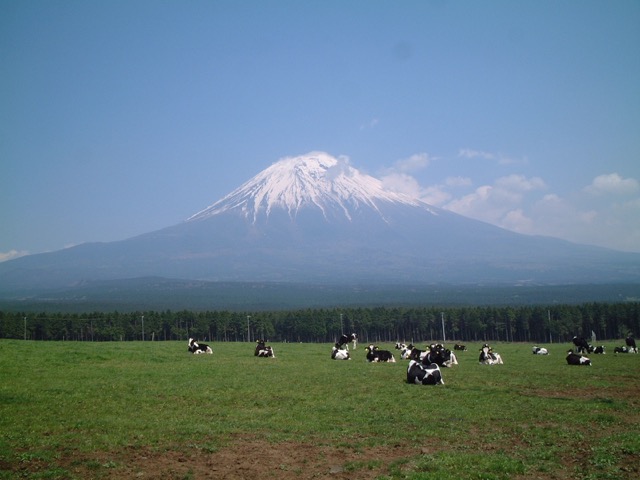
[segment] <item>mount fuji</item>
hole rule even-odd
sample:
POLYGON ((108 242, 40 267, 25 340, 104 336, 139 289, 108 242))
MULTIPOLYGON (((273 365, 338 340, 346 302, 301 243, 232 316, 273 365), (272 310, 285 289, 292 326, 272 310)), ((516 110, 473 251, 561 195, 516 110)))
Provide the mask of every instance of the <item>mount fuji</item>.
POLYGON ((553 238, 518 234, 432 206, 412 197, 386 190, 381 181, 350 166, 347 160, 321 152, 313 152, 305 155, 281 159, 221 199, 177 225, 116 242, 84 244, 54 252, 32 255, 0 263, 0 292, 3 296, 77 287, 88 282, 121 280, 148 277, 214 282, 274 282, 335 285, 393 284, 520 285, 640 283, 640 255, 576 244, 553 238))

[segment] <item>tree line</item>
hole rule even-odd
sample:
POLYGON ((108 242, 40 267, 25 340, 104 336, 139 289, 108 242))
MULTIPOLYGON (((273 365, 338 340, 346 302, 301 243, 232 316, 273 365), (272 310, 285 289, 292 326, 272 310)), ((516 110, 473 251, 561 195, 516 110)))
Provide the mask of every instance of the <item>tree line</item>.
POLYGON ((593 332, 598 340, 616 339, 640 333, 640 302, 592 303, 577 305, 478 307, 468 306, 441 308, 435 307, 377 308, 334 308, 255 312, 209 311, 183 311, 95 312, 85 314, 0 312, 0 338, 40 340, 101 341, 153 341, 186 340, 191 337, 204 341, 254 341, 260 338, 275 342, 333 342, 343 333, 357 333, 361 342, 391 342, 400 341, 417 343, 436 340, 455 341, 496 341, 544 343, 567 342, 575 335, 591 338, 593 332))

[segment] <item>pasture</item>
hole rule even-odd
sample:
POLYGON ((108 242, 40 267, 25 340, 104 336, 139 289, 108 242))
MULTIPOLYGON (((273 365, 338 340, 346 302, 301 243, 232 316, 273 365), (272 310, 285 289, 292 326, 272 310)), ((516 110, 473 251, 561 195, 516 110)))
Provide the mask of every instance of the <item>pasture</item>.
POLYGON ((401 360, 391 344, 379 345, 396 353, 397 363, 372 364, 365 362, 365 343, 359 344, 350 361, 330 360, 331 344, 272 343, 277 358, 255 358, 251 343, 211 343, 213 355, 189 355, 186 342, 39 342, 0 339, 0 478, 95 479, 242 479, 265 475, 277 479, 418 479, 443 478, 472 479, 609 479, 640 478, 640 354, 613 354, 613 349, 625 341, 605 342, 607 355, 590 355, 593 367, 568 366, 564 356, 570 344, 545 344, 551 355, 533 356, 530 344, 492 343, 494 350, 502 355, 505 365, 485 366, 478 364, 479 343, 467 343, 468 351, 457 353, 459 365, 442 370, 445 386, 423 386, 406 384, 407 360, 401 360))

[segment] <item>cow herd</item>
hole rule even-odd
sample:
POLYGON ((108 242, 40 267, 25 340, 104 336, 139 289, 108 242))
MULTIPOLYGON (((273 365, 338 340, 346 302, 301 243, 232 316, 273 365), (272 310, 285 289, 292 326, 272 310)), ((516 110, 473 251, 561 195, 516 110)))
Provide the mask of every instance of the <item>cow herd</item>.
MULTIPOLYGON (((398 343, 394 346, 401 360, 409 360, 407 371, 407 383, 413 384, 430 385, 444 384, 440 368, 448 368, 458 364, 456 354, 442 344, 438 343, 431 343, 424 351, 411 344, 398 343)), ((584 365, 591 366, 591 360, 585 356, 586 353, 605 354, 605 346, 592 346, 582 337, 574 336, 572 340, 575 348, 567 351, 566 360, 568 365, 584 365)), ((342 335, 332 348, 331 359, 338 360, 351 360, 348 344, 352 343, 354 351, 357 347, 357 335, 353 333, 348 335, 342 335)), ((369 344, 365 349, 365 359, 371 363, 396 363, 395 354, 388 350, 384 350, 373 344, 369 344)), ((478 360, 480 365, 498 365, 504 363, 500 354, 494 351, 490 345, 485 343, 481 348, 478 360)), ((190 338, 188 342, 188 352, 195 354, 213 354, 210 346, 190 338)), ((264 357, 275 358, 274 349, 263 340, 257 340, 254 355, 258 357, 264 357)), ((626 345, 621 347, 615 347, 614 353, 639 353, 634 339, 630 334, 625 341, 626 345)), ((545 347, 533 346, 531 351, 535 355, 548 355, 549 351, 545 347)), ((455 351, 467 351, 466 346, 457 343, 453 346, 455 351)))

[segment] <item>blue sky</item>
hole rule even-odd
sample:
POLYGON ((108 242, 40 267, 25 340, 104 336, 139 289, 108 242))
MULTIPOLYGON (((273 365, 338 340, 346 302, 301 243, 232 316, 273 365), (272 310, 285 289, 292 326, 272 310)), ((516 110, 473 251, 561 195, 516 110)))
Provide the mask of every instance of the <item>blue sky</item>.
POLYGON ((433 204, 522 233, 548 235, 584 243, 640 253, 640 4, 637 0, 489 1, 141 1, 40 1, 0 0, 0 261, 26 254, 60 249, 85 242, 119 240, 178 223, 211 204, 282 157, 318 150, 348 157, 352 166, 383 180, 389 188, 412 193, 433 204))

